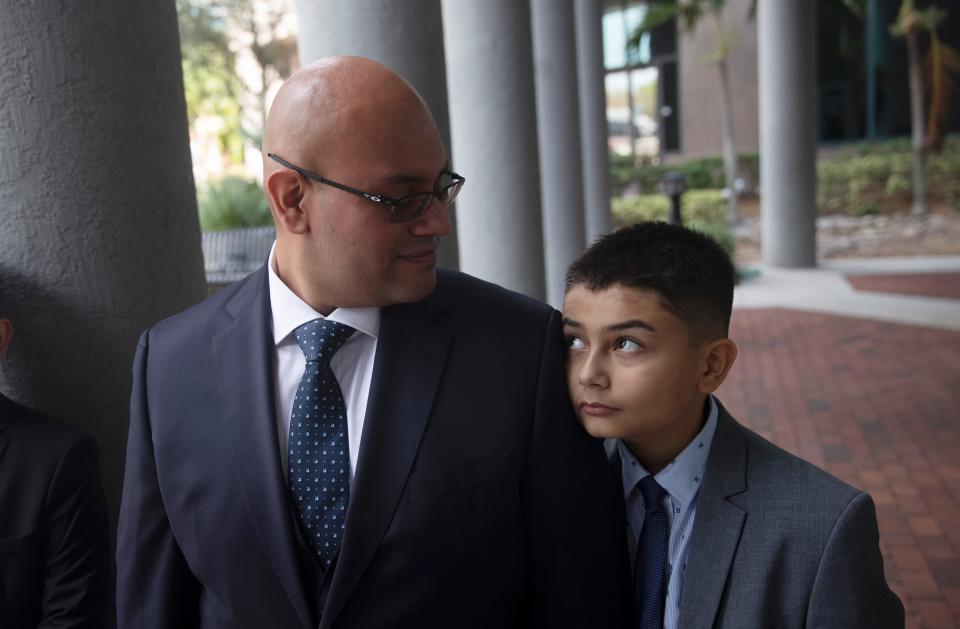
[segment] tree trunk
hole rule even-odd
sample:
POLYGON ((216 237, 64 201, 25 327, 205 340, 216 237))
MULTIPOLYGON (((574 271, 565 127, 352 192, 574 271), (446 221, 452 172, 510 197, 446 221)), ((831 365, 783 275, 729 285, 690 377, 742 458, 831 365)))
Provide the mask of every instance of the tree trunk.
POLYGON ((734 133, 732 96, 730 90, 727 57, 725 53, 718 62, 722 96, 723 136, 722 140, 723 148, 723 163, 726 186, 729 192, 726 223, 731 227, 739 224, 740 218, 739 214, 737 185, 738 173, 737 156, 734 133))
POLYGON ((905 37, 908 51, 909 81, 911 116, 912 146, 914 154, 913 171, 913 202, 912 213, 918 215, 925 215, 929 212, 926 169, 927 149, 925 142, 925 130, 923 102, 923 90, 921 70, 921 62, 917 48, 916 33, 908 32, 905 37))

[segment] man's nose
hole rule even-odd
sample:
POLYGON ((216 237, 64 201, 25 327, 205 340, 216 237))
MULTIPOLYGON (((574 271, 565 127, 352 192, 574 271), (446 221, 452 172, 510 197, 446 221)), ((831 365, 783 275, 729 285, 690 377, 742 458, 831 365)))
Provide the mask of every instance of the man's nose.
POLYGON ((435 196, 432 196, 428 205, 421 216, 411 222, 411 234, 419 236, 431 236, 442 237, 447 235, 451 231, 452 227, 448 208, 441 204, 435 196))

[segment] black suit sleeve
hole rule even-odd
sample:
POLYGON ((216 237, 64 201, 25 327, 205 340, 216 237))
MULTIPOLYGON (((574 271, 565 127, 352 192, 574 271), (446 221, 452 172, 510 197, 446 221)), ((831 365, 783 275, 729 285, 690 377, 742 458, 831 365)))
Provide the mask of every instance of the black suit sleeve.
POLYGON ((83 628, 98 629, 106 625, 106 610, 110 573, 108 557, 108 517, 99 475, 98 451, 95 442, 88 437, 82 437, 71 442, 62 453, 52 477, 45 503, 48 513, 41 618, 38 629, 68 628, 77 629, 83 628))
POLYGON ((618 521, 614 492, 609 476, 601 442, 590 437, 580 425, 573 411, 565 382, 563 344, 559 313, 553 310, 546 329, 539 378, 535 419, 525 475, 526 530, 531 554, 533 600, 531 610, 530 627, 600 627, 611 628, 624 626, 628 601, 625 589, 626 578, 621 571, 626 550, 622 522, 618 521))
POLYGON ((170 527, 158 479, 148 408, 147 376, 148 332, 140 338, 135 358, 130 427, 128 439, 122 499, 118 527, 117 556, 117 613, 118 629, 172 628, 185 629, 199 626, 199 584, 189 569, 170 527))
POLYGON ((889 588, 884 577, 883 559, 880 551, 878 526, 874 504, 869 495, 861 493, 852 500, 837 520, 821 559, 809 604, 806 628, 869 627, 880 629, 903 629, 905 621, 904 609, 899 599, 889 588))

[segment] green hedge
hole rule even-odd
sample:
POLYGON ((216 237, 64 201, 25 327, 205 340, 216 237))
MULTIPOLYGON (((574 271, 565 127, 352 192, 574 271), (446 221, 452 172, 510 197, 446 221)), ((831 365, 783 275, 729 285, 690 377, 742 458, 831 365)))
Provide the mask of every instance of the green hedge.
POLYGON ((210 185, 198 195, 199 213, 202 231, 218 231, 248 227, 273 225, 272 217, 262 189, 256 182, 232 175, 210 185))
MULTIPOLYGON (((726 201, 719 190, 690 190, 682 196, 681 215, 685 225, 709 235, 715 239, 732 257, 735 249, 735 239, 725 225, 726 201)), ((620 227, 644 221, 667 221, 669 217, 669 199, 660 193, 634 196, 613 198, 612 210, 615 227, 620 227)))
MULTIPOLYGON (((898 138, 889 140, 860 143, 848 146, 836 155, 818 160, 818 206, 821 212, 844 212, 856 215, 878 212, 884 207, 908 207, 912 190, 912 171, 913 157, 909 138, 898 138)), ((720 157, 702 158, 668 166, 647 161, 635 166, 630 157, 611 155, 611 177, 614 188, 618 193, 635 187, 641 195, 659 193, 659 183, 667 170, 679 170, 686 175, 688 190, 724 188, 722 161, 720 157)), ((928 183, 931 199, 944 201, 960 211, 960 134, 947 137, 942 152, 931 154, 928 160, 928 183)), ((760 183, 758 154, 744 154, 739 157, 740 176, 755 185, 760 183)))
MULTIPOLYGON (((611 179, 613 187, 618 191, 632 185, 636 186, 641 194, 651 194, 659 192, 659 183, 667 171, 678 170, 685 173, 687 188, 691 190, 700 190, 719 189, 725 187, 722 159, 717 156, 690 160, 677 164, 655 164, 645 161, 635 166, 629 156, 611 155, 611 179)), ((740 155, 738 159, 739 176, 755 184, 759 181, 759 155, 755 153, 740 155)))
MULTIPOLYGON (((821 212, 847 212, 858 215, 879 211, 879 205, 898 197, 900 204, 909 203, 908 198, 912 193, 912 179, 913 157, 909 140, 898 139, 881 142, 859 144, 843 154, 820 160, 817 165, 818 183, 817 201, 821 212)), ((928 188, 932 197, 941 198, 960 210, 960 136, 947 137, 943 150, 928 157, 928 188)))
MULTIPOLYGON (((660 193, 614 198, 612 206, 614 222, 619 226, 645 221, 665 221, 669 219, 669 199, 660 193)), ((712 223, 724 224, 727 203, 719 190, 690 190, 682 196, 681 211, 684 222, 712 223)))

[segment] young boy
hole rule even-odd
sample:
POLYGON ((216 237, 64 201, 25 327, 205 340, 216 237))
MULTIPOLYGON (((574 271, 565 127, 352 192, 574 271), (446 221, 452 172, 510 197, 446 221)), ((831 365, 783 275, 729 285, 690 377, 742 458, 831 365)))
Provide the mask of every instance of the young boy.
POLYGON ((686 228, 660 223, 644 223, 615 232, 597 241, 568 271, 563 316, 568 348, 568 385, 580 419, 589 433, 604 440, 617 485, 624 498, 628 553, 633 583, 636 628, 745 628, 778 627, 867 628, 904 627, 904 608, 885 582, 874 504, 870 497, 767 441, 737 423, 712 394, 724 380, 738 354, 735 344, 727 337, 733 297, 734 269, 728 255, 710 238, 686 228))

